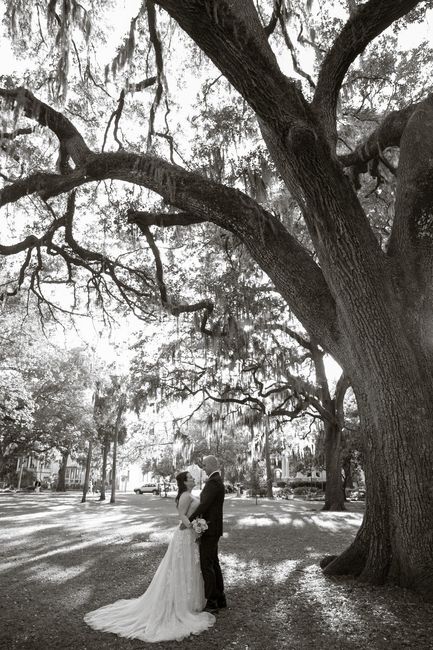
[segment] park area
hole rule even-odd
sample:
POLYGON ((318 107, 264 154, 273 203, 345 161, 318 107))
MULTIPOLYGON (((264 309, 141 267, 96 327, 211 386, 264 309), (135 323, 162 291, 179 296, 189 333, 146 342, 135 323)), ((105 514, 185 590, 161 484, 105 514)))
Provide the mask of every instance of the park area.
POLYGON ((146 639, 179 637, 179 625, 208 623, 214 619, 179 615, 187 589, 189 608, 201 610, 199 565, 194 540, 177 532, 168 558, 184 558, 182 566, 167 560, 147 619, 127 621, 131 639, 94 631, 82 621, 85 614, 120 599, 133 599, 146 592, 176 527, 175 492, 205 490, 196 511, 192 500, 184 517, 205 517, 210 529, 200 548, 208 611, 221 606, 214 628, 194 637, 152 645, 157 650, 433 650, 433 0, 27 0, 0 0, 0 521, 0 650, 138 650, 148 645, 134 637, 142 623, 146 639), (225 608, 218 566, 212 568, 225 493, 225 531, 219 548, 229 606, 225 608), (185 565, 184 579, 172 578, 185 565))
POLYGON ((68 649, 75 650, 132 650, 147 647, 157 650, 201 650, 205 648, 245 650, 371 650, 407 648, 414 650, 427 650, 433 646, 433 607, 412 592, 388 585, 377 587, 324 577, 318 564, 322 556, 344 550, 360 525, 364 506, 360 503, 350 503, 346 512, 321 512, 322 504, 296 499, 285 501, 239 499, 231 495, 225 500, 225 533, 219 545, 229 607, 218 614, 215 627, 199 636, 183 640, 152 645, 92 630, 82 621, 85 613, 121 598, 135 598, 145 591, 164 553, 177 520, 173 497, 127 494, 119 495, 116 504, 100 503, 95 495, 82 505, 77 494, 26 494, 1 495, 0 508, 1 579, 0 584, 0 648, 10 650, 68 649))

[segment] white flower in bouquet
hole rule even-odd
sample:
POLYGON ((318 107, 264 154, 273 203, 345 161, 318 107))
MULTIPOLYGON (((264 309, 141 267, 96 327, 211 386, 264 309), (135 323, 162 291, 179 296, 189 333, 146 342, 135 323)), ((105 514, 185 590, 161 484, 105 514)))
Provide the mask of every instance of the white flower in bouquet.
POLYGON ((192 523, 192 527, 196 534, 200 536, 201 535, 208 529, 208 525, 206 521, 202 518, 195 518, 192 523))

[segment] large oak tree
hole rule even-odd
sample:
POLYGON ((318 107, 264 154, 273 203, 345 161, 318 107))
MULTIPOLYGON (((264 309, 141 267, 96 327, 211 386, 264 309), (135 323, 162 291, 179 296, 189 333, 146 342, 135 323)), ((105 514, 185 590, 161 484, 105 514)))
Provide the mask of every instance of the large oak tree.
MULTIPOLYGON (((349 155, 336 155, 338 102, 343 81, 352 63, 379 34, 412 10, 422 11, 429 3, 412 0, 371 0, 357 5, 328 50, 319 69, 311 102, 306 99, 298 83, 283 74, 267 38, 276 21, 264 28, 252 0, 157 0, 156 4, 168 12, 253 109, 274 165, 300 208, 315 249, 316 260, 274 214, 236 188, 223 185, 160 158, 136 151, 96 152, 67 117, 35 97, 29 89, 9 87, 0 90, 8 107, 19 106, 28 118, 51 130, 59 138, 61 157, 60 172, 38 172, 5 185, 0 195, 0 206, 17 201, 35 192, 45 200, 92 182, 110 179, 141 185, 159 194, 167 204, 181 212, 158 215, 140 212, 129 212, 129 219, 145 231, 151 224, 170 225, 211 222, 237 235, 270 278, 308 333, 339 362, 355 391, 365 443, 368 496, 363 524, 350 547, 324 567, 328 575, 352 574, 375 584, 389 577, 401 585, 433 595, 433 514, 431 503, 433 481, 432 332, 433 306, 432 196, 433 100, 431 96, 387 115, 377 129, 349 155), (366 162, 377 160, 390 147, 400 147, 394 219, 387 249, 382 250, 345 168, 362 169, 366 162)), ((12 246, 0 246, 0 254, 18 252, 49 242, 52 230, 42 238, 30 237, 12 246)), ((65 234, 74 245, 68 219, 65 234)), ((155 6, 149 0, 146 4, 150 18, 155 6)), ((157 86, 162 91, 160 59, 157 86)))

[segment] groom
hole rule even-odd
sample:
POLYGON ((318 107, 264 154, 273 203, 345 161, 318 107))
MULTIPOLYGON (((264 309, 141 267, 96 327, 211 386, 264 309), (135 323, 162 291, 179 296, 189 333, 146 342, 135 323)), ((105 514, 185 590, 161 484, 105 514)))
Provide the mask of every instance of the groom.
POLYGON ((215 456, 210 455, 203 458, 203 467, 208 477, 200 496, 200 504, 191 517, 191 521, 199 516, 205 518, 208 524, 208 528, 203 534, 200 540, 200 561, 205 589, 205 594, 207 601, 204 610, 213 613, 217 612, 219 608, 223 608, 227 606, 222 575, 218 555, 218 542, 223 530, 223 505, 225 494, 225 490, 218 467, 218 462, 215 456))

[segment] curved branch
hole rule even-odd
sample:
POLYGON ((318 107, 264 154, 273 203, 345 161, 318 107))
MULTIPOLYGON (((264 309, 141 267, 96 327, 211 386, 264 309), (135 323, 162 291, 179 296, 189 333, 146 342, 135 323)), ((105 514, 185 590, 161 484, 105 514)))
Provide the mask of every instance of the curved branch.
POLYGON ((274 124, 276 129, 287 130, 294 119, 304 117, 306 108, 306 103, 293 80, 289 80, 281 71, 263 28, 252 0, 222 0, 204 3, 200 0, 156 0, 156 3, 166 10, 191 37, 247 101, 258 115, 267 123, 274 124))
POLYGON ((205 299, 196 303, 192 304, 173 302, 169 300, 167 290, 164 279, 163 267, 160 255, 154 239, 148 226, 140 226, 140 230, 145 236, 149 246, 154 256, 155 261, 157 281, 160 293, 161 301, 165 309, 174 316, 178 316, 182 313, 189 313, 204 310, 205 314, 202 319, 202 332, 211 313, 213 312, 214 306, 211 300, 205 299))
POLYGON ((32 249, 48 243, 50 242, 55 231, 65 224, 65 219, 61 217, 55 219, 46 232, 41 237, 37 237, 34 235, 30 235, 21 241, 11 245, 0 245, 0 255, 8 256, 13 255, 28 249, 32 249))
POLYGON ((141 229, 142 227, 155 225, 160 227, 189 226, 198 223, 204 223, 206 220, 192 213, 188 212, 164 213, 155 213, 143 211, 137 211, 130 208, 127 212, 128 223, 136 224, 141 229))
MULTIPOLYGON (((329 350, 335 350, 335 305, 320 269, 306 249, 290 234, 279 220, 247 195, 237 190, 217 183, 154 156, 119 152, 92 154, 85 165, 66 176, 51 174, 37 174, 23 181, 18 181, 0 191, 0 206, 16 200, 32 192, 37 192, 45 199, 71 190, 87 182, 106 179, 115 179, 141 185, 161 195, 165 201, 190 214, 192 209, 199 220, 211 222, 236 234, 245 244, 253 257, 273 281, 277 289, 289 303, 294 313, 307 329, 315 334, 329 350)), ((164 214, 159 223, 170 221, 164 214)))
POLYGON ((44 199, 64 193, 76 188, 83 184, 92 180, 86 177, 85 168, 76 170, 67 175, 44 172, 38 172, 24 179, 18 180, 0 190, 0 207, 10 203, 13 203, 28 195, 36 193, 44 199))
POLYGON ((281 14, 281 10, 282 0, 274 0, 274 4, 273 11, 268 24, 263 28, 267 38, 269 38, 275 30, 278 23, 279 18, 281 14))
POLYGON ((36 120, 40 125, 48 127, 58 138, 67 155, 70 156, 74 163, 78 166, 82 164, 91 152, 81 135, 72 123, 62 114, 36 98, 30 91, 24 88, 10 89, 0 88, 0 96, 7 100, 11 105, 22 109, 26 117, 36 120))
POLYGON ((284 324, 274 323, 267 323, 263 326, 264 329, 273 331, 277 330, 282 332, 286 334, 296 341, 299 345, 305 348, 311 352, 313 348, 313 343, 295 331, 291 328, 284 324))
POLYGON ((347 154, 341 155, 338 158, 343 167, 354 167, 361 171, 366 171, 366 163, 381 156, 382 152, 388 147, 399 146, 401 137, 411 117, 423 102, 417 102, 406 107, 398 111, 394 111, 388 114, 377 128, 369 135, 367 139, 357 145, 354 151, 347 154))
POLYGON ((370 0, 364 4, 358 5, 338 36, 322 64, 312 105, 319 117, 331 141, 336 142, 336 117, 337 103, 341 85, 348 69, 358 55, 362 53, 368 44, 395 21, 403 16, 419 4, 421 0, 370 0))
MULTIPOLYGON (((69 191, 87 182, 108 179, 115 179, 143 186, 161 195, 166 202, 181 210, 196 215, 200 220, 209 221, 236 234, 245 244, 253 257, 273 281, 277 289, 288 302, 297 318, 302 322, 307 330, 320 339, 328 350, 337 355, 337 337, 335 304, 321 270, 309 253, 287 230, 277 218, 248 196, 240 191, 215 182, 154 156, 128 153, 122 151, 96 154, 87 149, 84 163, 66 175, 39 173, 6 186, 0 193, 0 206, 15 201, 28 194, 36 192, 44 199, 69 191)), ((58 124, 67 133, 78 133, 66 118, 53 119, 60 114, 39 103, 46 123, 58 130, 58 124)), ((261 26, 262 37, 267 45, 261 26)), ((35 120, 41 117, 34 115, 35 120)))

